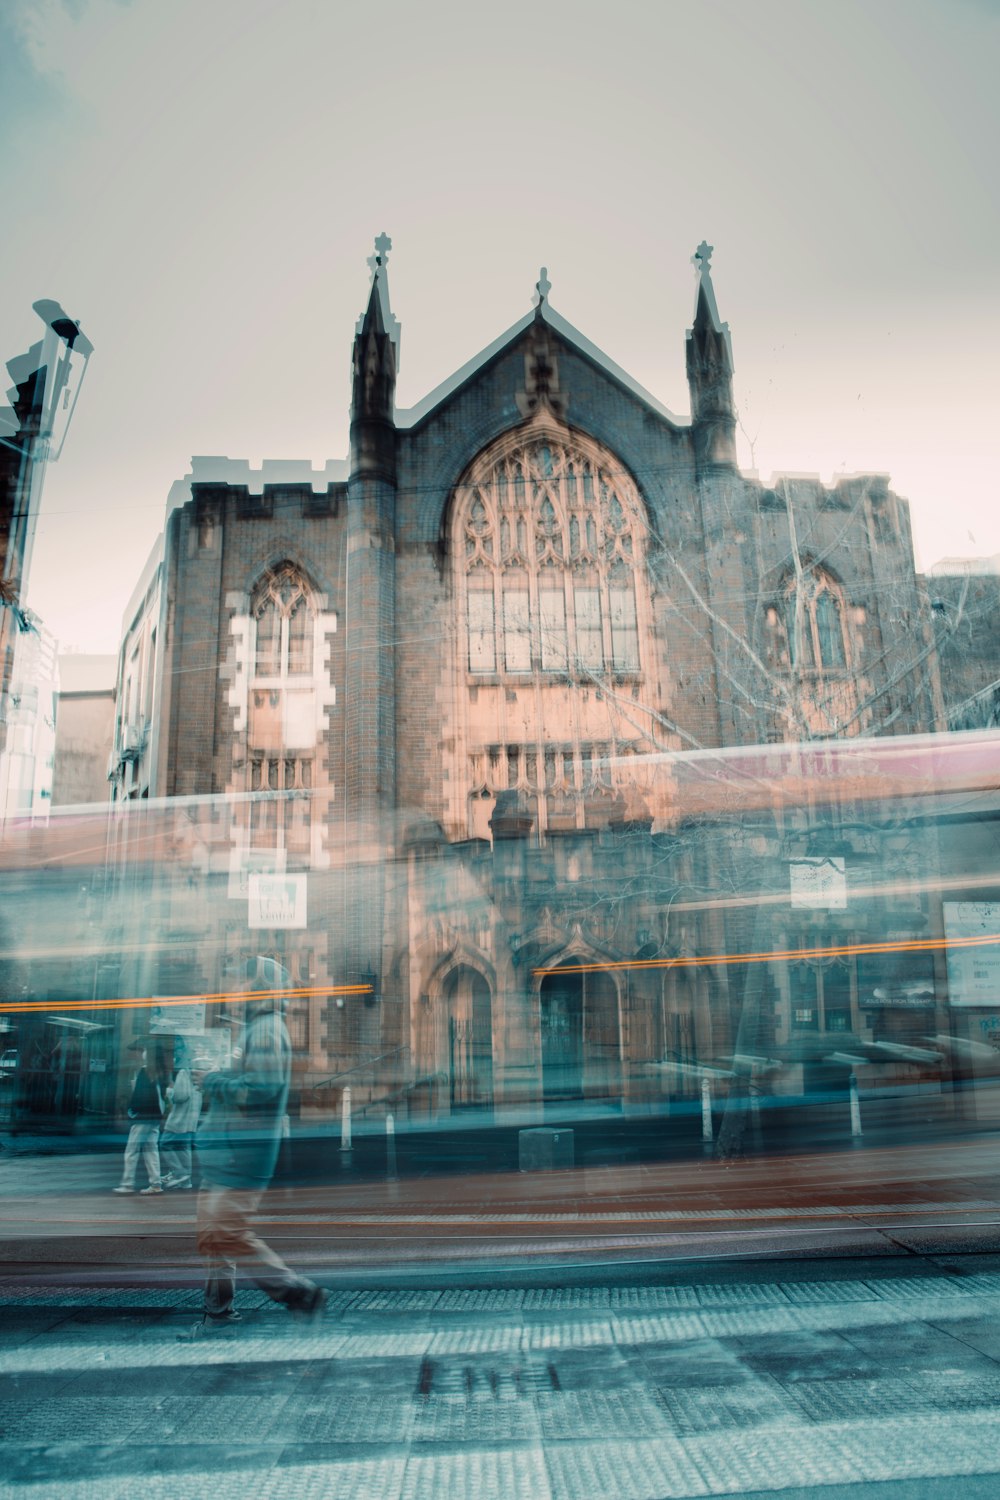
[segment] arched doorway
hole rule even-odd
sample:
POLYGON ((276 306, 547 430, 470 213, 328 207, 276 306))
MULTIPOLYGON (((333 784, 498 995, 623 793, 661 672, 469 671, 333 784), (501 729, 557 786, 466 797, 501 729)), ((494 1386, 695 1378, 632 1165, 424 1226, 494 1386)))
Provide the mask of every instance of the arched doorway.
POLYGON ((677 1071, 668 1075, 670 1090, 679 1097, 696 1096, 700 1090, 700 1077, 697 1070, 698 1062, 712 1055, 711 1037, 704 1034, 710 1023, 703 982, 689 970, 663 970, 663 988, 661 994, 661 1061, 677 1063, 677 1071))
POLYGON ((582 1098, 621 1099, 621 1054, 617 991, 610 976, 598 970, 581 972, 568 962, 565 972, 558 970, 543 977, 540 992, 540 1013, 543 1097, 546 1102, 582 1098))
POLYGON ((450 1101, 452 1109, 467 1107, 491 1108, 493 1100, 492 1004, 488 983, 480 973, 468 966, 459 966, 448 975, 443 990, 448 1026, 450 1101))

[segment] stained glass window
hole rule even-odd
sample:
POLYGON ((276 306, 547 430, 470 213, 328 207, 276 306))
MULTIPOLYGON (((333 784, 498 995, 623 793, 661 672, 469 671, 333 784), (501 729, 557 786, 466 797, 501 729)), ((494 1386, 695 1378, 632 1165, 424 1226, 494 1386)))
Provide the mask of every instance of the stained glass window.
POLYGON ((637 672, 640 667, 640 606, 636 583, 645 533, 643 507, 633 481, 610 456, 594 446, 551 438, 514 444, 506 440, 478 460, 467 482, 460 486, 454 521, 453 564, 460 569, 459 589, 464 592, 468 671, 475 673, 512 672, 637 672))

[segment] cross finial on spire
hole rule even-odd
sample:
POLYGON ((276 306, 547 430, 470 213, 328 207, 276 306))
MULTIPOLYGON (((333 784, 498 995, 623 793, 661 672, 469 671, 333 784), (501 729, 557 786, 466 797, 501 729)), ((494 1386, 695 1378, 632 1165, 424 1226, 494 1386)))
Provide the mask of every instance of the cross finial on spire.
POLYGON ((533 305, 538 306, 546 300, 548 293, 551 289, 551 284, 548 279, 547 274, 547 268, 543 267, 540 270, 539 279, 535 287, 536 296, 533 305))
POLYGON ((710 245, 703 239, 703 240, 697 248, 692 258, 692 262, 700 272, 706 272, 710 270, 710 259, 715 247, 710 245))
POLYGON ((374 240, 374 253, 367 258, 367 264, 373 275, 377 272, 379 268, 385 266, 388 258, 388 254, 392 247, 391 239, 384 231, 374 240))
POLYGON ((399 368, 400 327, 390 308, 387 268, 388 254, 392 247, 392 240, 384 231, 374 239, 374 252, 366 259, 371 275, 366 311, 359 318, 356 325, 356 335, 361 336, 373 328, 372 319, 381 319, 382 331, 388 334, 394 347, 397 373, 399 368))

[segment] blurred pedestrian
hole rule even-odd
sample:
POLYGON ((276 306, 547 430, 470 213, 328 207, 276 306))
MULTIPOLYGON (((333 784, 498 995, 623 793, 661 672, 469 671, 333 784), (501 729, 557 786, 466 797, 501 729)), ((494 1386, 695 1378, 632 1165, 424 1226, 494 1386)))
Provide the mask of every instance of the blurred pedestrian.
POLYGON ((191 1080, 202 1089, 206 1107, 196 1138, 202 1178, 197 1211, 197 1247, 207 1263, 203 1318, 180 1337, 192 1339, 231 1331, 241 1318, 234 1308, 236 1265, 241 1263, 253 1281, 275 1301, 298 1315, 313 1316, 322 1312, 327 1296, 319 1286, 293 1272, 254 1231, 251 1219, 273 1175, 284 1128, 291 1075, 291 1043, 283 1015, 284 999, 281 993, 291 982, 286 972, 271 959, 252 960, 255 993, 247 996, 247 1021, 230 1070, 203 1072, 195 1058, 191 1080))
POLYGON ((174 1058, 175 1072, 173 1082, 166 1090, 169 1109, 160 1140, 160 1159, 166 1174, 162 1177, 163 1189, 188 1189, 193 1186, 192 1171, 192 1150, 202 1102, 201 1091, 195 1088, 192 1080, 186 1043, 180 1037, 175 1045, 174 1058))
POLYGON ((157 1194, 162 1193, 158 1143, 163 1107, 162 1093, 158 1081, 147 1072, 147 1050, 141 1042, 134 1042, 127 1050, 136 1055, 139 1065, 134 1082, 127 1115, 131 1124, 125 1148, 122 1181, 113 1191, 119 1194, 130 1194, 136 1191, 137 1170, 140 1153, 149 1181, 148 1186, 142 1190, 142 1194, 157 1194))

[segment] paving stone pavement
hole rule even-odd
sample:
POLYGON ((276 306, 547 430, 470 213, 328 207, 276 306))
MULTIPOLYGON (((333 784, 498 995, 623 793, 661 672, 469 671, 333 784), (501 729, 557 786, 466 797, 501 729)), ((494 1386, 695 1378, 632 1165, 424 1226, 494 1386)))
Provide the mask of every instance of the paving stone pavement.
POLYGON ((788 1282, 776 1278, 759 1284, 333 1291, 321 1324, 298 1326, 255 1291, 239 1293, 245 1321, 236 1339, 186 1345, 175 1338, 197 1312, 197 1291, 0 1285, 0 1495, 29 1500, 184 1500, 188 1497, 360 1500, 651 1500, 703 1496, 910 1500, 1000 1494, 1000 1273, 899 1275, 788 1282))

